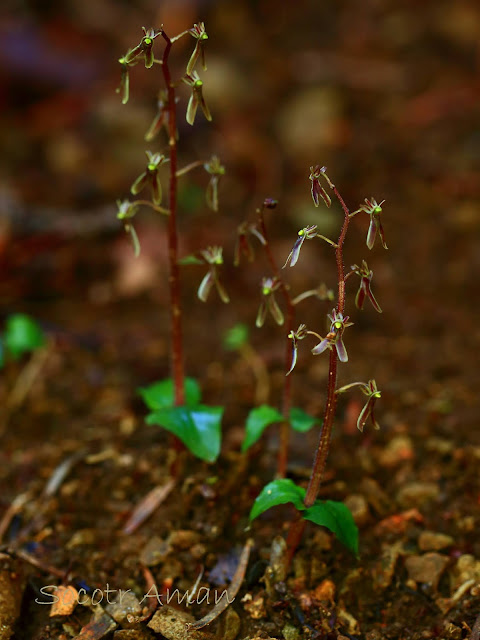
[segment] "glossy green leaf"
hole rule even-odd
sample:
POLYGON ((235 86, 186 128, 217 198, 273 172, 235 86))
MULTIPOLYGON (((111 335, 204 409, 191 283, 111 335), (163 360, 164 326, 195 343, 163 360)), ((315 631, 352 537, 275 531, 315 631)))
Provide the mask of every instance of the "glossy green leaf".
POLYGON ((298 432, 304 433, 308 431, 313 427, 317 420, 299 408, 292 408, 290 412, 290 422, 292 429, 298 432))
POLYGON ((43 331, 35 321, 29 316, 25 314, 14 314, 7 318, 4 336, 5 351, 11 355, 14 359, 18 359, 23 354, 41 347, 45 345, 45 337, 43 331))
POLYGON ((247 418, 246 425, 246 435, 243 443, 242 444, 242 452, 244 452, 257 441, 268 426, 272 424, 283 420, 283 416, 274 408, 267 405, 262 405, 251 410, 247 418))
POLYGON ((326 500, 328 501, 318 501, 311 507, 305 510, 303 514, 303 518, 317 524, 325 527, 335 534, 340 541, 350 550, 356 555, 358 555, 359 536, 357 527, 350 511, 346 505, 341 502, 326 500))
MULTIPOLYGON (((174 387, 172 378, 169 378, 164 380, 153 383, 147 387, 139 388, 138 391, 148 408, 154 411, 174 406, 174 387)), ((198 384, 195 379, 186 377, 185 380, 185 404, 190 407, 200 404, 201 392, 198 384)))
POLYGON ((303 502, 306 490, 298 486, 292 480, 283 478, 272 481, 266 485, 256 499, 252 507, 249 517, 251 521, 267 510, 273 507, 281 504, 292 503, 297 509, 301 511, 305 509, 303 502))
POLYGON ((232 350, 237 350, 247 343, 249 335, 249 331, 247 325, 242 323, 238 323, 226 332, 223 339, 223 344, 225 349, 232 350))
POLYGON ((221 442, 221 422, 223 411, 223 407, 211 407, 203 405, 190 407, 186 406, 174 407, 166 407, 149 414, 146 419, 147 424, 161 426, 178 437, 195 456, 207 462, 214 462, 219 455, 221 442))

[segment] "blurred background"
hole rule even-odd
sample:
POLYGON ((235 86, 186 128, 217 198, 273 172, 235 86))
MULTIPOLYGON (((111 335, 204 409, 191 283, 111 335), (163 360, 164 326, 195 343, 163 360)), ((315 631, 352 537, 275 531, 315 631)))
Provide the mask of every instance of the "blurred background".
MULTIPOLYGON (((52 332, 73 333, 118 346, 118 360, 129 363, 132 378, 158 376, 159 358, 166 372, 167 329, 164 228, 152 213, 142 212, 138 226, 143 255, 137 260, 116 216, 115 200, 127 197, 131 183, 144 168, 144 149, 162 150, 162 139, 148 145, 142 139, 153 117, 161 78, 157 69, 132 68, 130 100, 124 107, 115 91, 121 79, 118 58, 141 39, 141 27, 164 27, 170 36, 204 20, 209 37, 203 89, 214 118, 211 125, 199 114, 193 128, 184 121, 188 87, 180 88, 179 123, 181 164, 218 154, 228 171, 220 186, 220 213, 209 212, 205 204, 205 175, 195 171, 182 181, 180 194, 182 253, 189 253, 213 244, 223 244, 226 258, 224 277, 233 302, 227 307, 215 299, 206 307, 194 297, 201 275, 195 268, 185 272, 184 296, 188 309, 187 340, 211 346, 213 357, 222 357, 217 333, 239 321, 253 325, 259 301, 259 281, 267 273, 265 261, 235 269, 231 264, 237 225, 253 214, 265 197, 277 198, 280 206, 268 214, 272 243, 282 265, 301 226, 319 224, 319 231, 336 239, 342 216, 338 206, 314 208, 310 195, 309 166, 323 164, 353 211, 367 196, 385 200, 383 219, 389 251, 377 244, 370 253, 364 243, 369 220, 362 214, 354 218, 345 247, 347 267, 366 258, 374 273, 373 288, 385 313, 355 312, 349 378, 374 374, 391 393, 413 408, 425 400, 435 408, 456 405, 454 424, 473 424, 479 377, 475 354, 479 348, 478 313, 480 150, 479 54, 480 8, 475 0, 356 1, 185 0, 5 1, 0 24, 1 177, 0 182, 0 314, 27 310, 52 332), (118 345, 128 344, 127 354, 118 345)), ((287 274, 295 294, 322 282, 335 287, 334 259, 327 246, 307 242, 298 265, 287 274)), ((253 341, 273 363, 282 360, 281 330, 259 332, 252 328, 253 341)), ((315 302, 299 309, 299 319, 324 331, 325 303, 315 302)), ((172 56, 175 75, 181 77, 194 43, 187 36, 176 44, 172 56)), ((305 356, 298 368, 309 371, 312 387, 324 376, 324 362, 305 356)), ((191 370, 199 366, 192 352, 187 353, 191 370)))

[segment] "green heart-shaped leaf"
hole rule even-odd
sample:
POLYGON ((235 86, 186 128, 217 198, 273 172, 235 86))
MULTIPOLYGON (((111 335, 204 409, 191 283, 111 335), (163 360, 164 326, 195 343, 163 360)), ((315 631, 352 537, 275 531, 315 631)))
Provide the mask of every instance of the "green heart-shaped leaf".
POLYGON ((184 406, 174 407, 166 407, 149 414, 146 419, 147 424, 161 426, 178 437, 195 456, 207 462, 214 462, 219 455, 221 442, 221 422, 223 411, 223 407, 211 407, 202 405, 191 407, 184 406))
POLYGON ((244 452, 258 440, 264 431, 270 424, 281 421, 283 420, 283 416, 274 408, 267 405, 262 405, 251 410, 247 418, 246 425, 246 433, 245 438, 242 444, 242 452, 244 452))
POLYGON ((280 504, 293 503, 296 508, 301 511, 305 509, 303 502, 306 490, 298 486, 292 480, 282 478, 273 481, 266 485, 256 499, 252 507, 249 517, 251 521, 267 510, 280 504))
POLYGON ((303 518, 317 524, 325 527, 335 534, 340 541, 350 550, 356 555, 358 555, 359 538, 358 529, 353 518, 352 514, 346 505, 341 502, 326 500, 328 501, 317 501, 314 505, 303 512, 303 518))
MULTIPOLYGON (((172 378, 169 378, 164 380, 156 382, 146 387, 137 389, 148 408, 154 411, 174 406, 174 387, 172 378)), ((195 379, 186 377, 184 382, 185 398, 185 404, 188 406, 195 406, 200 403, 201 393, 198 383, 195 379)))

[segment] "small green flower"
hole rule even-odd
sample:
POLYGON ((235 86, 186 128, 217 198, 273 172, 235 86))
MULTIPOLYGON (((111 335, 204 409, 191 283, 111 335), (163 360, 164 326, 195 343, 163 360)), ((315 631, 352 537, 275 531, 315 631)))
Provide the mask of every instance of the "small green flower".
POLYGON ((207 162, 203 165, 205 170, 210 174, 210 178, 206 192, 206 198, 207 204, 213 211, 218 212, 218 186, 219 178, 225 174, 225 167, 220 162, 219 158, 215 155, 207 162))
POLYGON ((117 219, 123 221, 125 230, 131 237, 134 249, 135 256, 138 257, 140 253, 140 245, 138 237, 134 227, 131 221, 138 211, 138 205, 128 200, 122 200, 124 201, 117 200, 117 219))
POLYGON ((382 244, 385 249, 388 249, 381 220, 382 207, 381 206, 385 201, 384 199, 378 204, 374 198, 369 199, 365 198, 365 204, 361 206, 349 216, 352 217, 361 211, 367 213, 370 217, 370 222, 366 242, 368 248, 372 249, 375 242, 377 231, 378 231, 382 244))
POLYGON ((208 36, 205 30, 205 26, 203 22, 196 24, 188 31, 196 40, 195 47, 187 65, 186 72, 187 75, 191 75, 197 61, 199 57, 201 57, 202 67, 204 71, 207 69, 205 61, 205 53, 204 46, 207 39, 208 41, 208 36))
POLYGON ((145 171, 140 174, 131 186, 131 193, 136 196, 148 183, 152 189, 153 203, 160 206, 162 199, 162 187, 159 174, 159 169, 161 165, 169 161, 163 154, 146 151, 148 162, 145 171))
POLYGON ((217 246, 213 246, 199 252, 205 263, 209 265, 209 269, 203 279, 198 289, 197 296, 205 303, 214 284, 220 297, 224 303, 228 303, 230 300, 228 294, 219 279, 218 272, 218 267, 223 264, 223 251, 222 247, 217 246))
POLYGON ((349 316, 344 317, 342 313, 338 312, 334 309, 328 316, 331 322, 330 330, 326 337, 315 347, 312 350, 312 354, 317 355, 321 354, 327 349, 336 348, 338 357, 341 362, 348 362, 348 355, 343 340, 343 334, 345 329, 354 323, 348 322, 349 316))
POLYGON ((238 266, 240 263, 242 253, 250 263, 254 258, 254 251, 250 241, 250 235, 254 235, 264 247, 266 244, 266 240, 258 228, 256 223, 245 221, 237 227, 237 236, 234 253, 234 266, 238 266))
POLYGON ((284 316, 275 298, 274 293, 281 287, 281 282, 276 277, 272 278, 268 278, 264 277, 261 282, 262 296, 262 300, 257 314, 256 323, 256 327, 262 327, 265 321, 266 316, 269 311, 274 320, 279 325, 283 325, 284 321, 284 316))
POLYGON ((305 240, 315 238, 317 235, 317 225, 310 225, 298 231, 298 236, 293 248, 289 254, 283 268, 285 268, 289 263, 291 268, 297 263, 301 249, 305 240))
POLYGON ((331 207, 331 198, 325 190, 320 183, 320 177, 324 177, 331 186, 330 180, 328 178, 325 173, 326 169, 326 166, 321 167, 317 165, 310 167, 310 176, 309 178, 312 182, 311 189, 312 198, 316 207, 318 207, 320 203, 320 197, 323 199, 327 207, 331 207))
POLYGON ((381 392, 378 390, 375 379, 370 379, 368 383, 358 382, 351 383, 342 387, 335 392, 338 393, 342 393, 349 390, 354 387, 359 387, 363 394, 367 396, 367 401, 360 413, 357 420, 357 427, 362 433, 369 416, 376 431, 381 428, 377 421, 374 414, 374 408, 377 400, 381 397, 381 392))
POLYGON ((296 331, 292 331, 288 334, 288 338, 292 339, 292 360, 291 365, 289 371, 285 374, 288 376, 293 370, 296 364, 298 355, 298 342, 306 337, 310 332, 308 332, 305 324, 300 324, 296 331))
POLYGON ((203 95, 203 83, 195 70, 191 73, 183 77, 183 81, 189 86, 191 87, 192 91, 187 107, 186 118, 187 122, 191 125, 193 125, 198 107, 200 105, 205 117, 208 121, 212 121, 212 117, 203 95))
POLYGON ((371 281, 373 277, 373 271, 369 269, 365 260, 363 260, 361 266, 356 265, 352 265, 351 270, 360 277, 360 285, 355 299, 355 303, 358 309, 363 309, 363 305, 366 297, 370 300, 371 304, 378 313, 383 313, 371 290, 371 281))
POLYGON ((152 67, 154 63, 153 44, 154 40, 162 33, 162 30, 148 29, 142 27, 144 35, 140 43, 128 52, 124 58, 125 63, 129 64, 133 62, 137 59, 143 57, 145 62, 145 66, 147 69, 152 67))

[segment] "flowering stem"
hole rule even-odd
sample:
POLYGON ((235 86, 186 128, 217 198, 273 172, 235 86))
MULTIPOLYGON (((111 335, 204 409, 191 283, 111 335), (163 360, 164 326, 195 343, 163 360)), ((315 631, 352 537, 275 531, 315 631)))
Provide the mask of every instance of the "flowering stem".
MULTIPOLYGON (((336 390, 338 357, 336 348, 331 348, 330 353, 328 378, 327 385, 327 399, 320 438, 303 504, 308 508, 315 503, 324 474, 326 462, 330 446, 333 423, 336 408, 337 398, 336 390)), ((335 186, 331 186, 343 209, 345 217, 335 251, 337 268, 338 296, 336 311, 343 314, 345 306, 345 280, 343 258, 343 245, 350 220, 348 208, 335 186)), ((290 526, 287 538, 287 563, 289 564, 301 540, 307 522, 302 517, 300 511, 290 526)))
POLYGON ((167 91, 167 98, 169 137, 169 203, 168 236, 169 283, 170 297, 171 341, 171 363, 174 388, 174 401, 176 407, 184 404, 184 370, 181 303, 180 298, 180 281, 178 261, 177 208, 177 166, 176 113, 175 87, 172 81, 168 61, 172 45, 172 41, 162 29, 161 34, 166 43, 162 60, 162 71, 167 91))
MULTIPOLYGON (((260 232, 265 240, 265 251, 273 273, 280 284, 280 289, 284 297, 286 309, 285 328, 285 372, 289 371, 291 363, 291 339, 288 337, 293 329, 295 318, 295 307, 287 286, 283 279, 270 247, 264 217, 264 206, 259 213, 260 232)), ((285 478, 288 458, 289 438, 289 426, 292 397, 292 387, 291 376, 286 375, 284 378, 282 404, 282 413, 284 420, 280 426, 280 439, 277 463, 277 478, 285 478)))
MULTIPOLYGON (((338 357, 336 349, 332 348, 330 352, 329 369, 327 388, 327 399, 320 438, 304 502, 307 507, 312 506, 316 500, 323 477, 330 446, 333 423, 336 408, 337 398, 336 390, 338 357)), ((344 211, 344 220, 335 251, 337 268, 338 296, 336 309, 338 313, 344 313, 345 305, 345 280, 343 258, 343 246, 350 220, 348 207, 334 185, 333 190, 344 211)))

